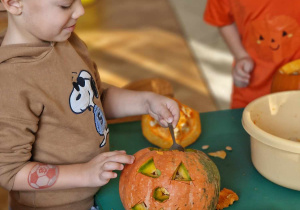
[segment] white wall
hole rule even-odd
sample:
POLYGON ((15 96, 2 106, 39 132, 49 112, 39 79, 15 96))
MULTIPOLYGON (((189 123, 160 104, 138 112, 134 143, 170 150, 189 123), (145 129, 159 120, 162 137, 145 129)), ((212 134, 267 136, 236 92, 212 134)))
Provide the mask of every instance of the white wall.
POLYGON ((229 108, 232 82, 231 71, 231 66, 233 59, 230 52, 219 33, 216 27, 208 26, 203 20, 203 15, 206 3, 206 0, 169 0, 176 14, 184 32, 189 45, 197 61, 201 73, 205 79, 219 109, 222 110, 229 108))

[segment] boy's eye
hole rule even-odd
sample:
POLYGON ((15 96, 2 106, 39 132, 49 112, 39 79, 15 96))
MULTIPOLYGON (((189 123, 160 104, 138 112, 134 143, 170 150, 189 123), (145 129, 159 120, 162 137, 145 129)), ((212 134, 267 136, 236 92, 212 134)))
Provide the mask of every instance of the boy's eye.
POLYGON ((60 7, 63 9, 68 9, 72 6, 70 5, 61 5, 60 7))

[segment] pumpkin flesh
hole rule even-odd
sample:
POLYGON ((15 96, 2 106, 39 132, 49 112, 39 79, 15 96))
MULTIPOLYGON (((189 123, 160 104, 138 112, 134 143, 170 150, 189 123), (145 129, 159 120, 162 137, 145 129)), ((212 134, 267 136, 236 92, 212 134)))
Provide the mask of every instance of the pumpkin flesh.
MULTIPOLYGON (((195 142, 201 133, 201 126, 200 117, 198 112, 183 104, 176 100, 178 103, 180 110, 180 116, 179 121, 177 125, 174 129, 175 138, 177 143, 184 147, 185 147, 195 142)), ((153 144, 162 148, 170 148, 172 145, 172 139, 168 128, 161 127, 157 121, 149 115, 143 115, 142 118, 142 128, 143 134, 146 138, 149 141, 153 144)))

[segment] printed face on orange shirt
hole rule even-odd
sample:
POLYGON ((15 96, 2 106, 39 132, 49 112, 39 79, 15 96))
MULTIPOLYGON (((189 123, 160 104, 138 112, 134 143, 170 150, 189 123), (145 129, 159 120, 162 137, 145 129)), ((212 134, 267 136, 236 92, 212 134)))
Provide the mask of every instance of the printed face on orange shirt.
POLYGON ((282 15, 280 16, 270 17, 260 20, 256 20, 251 23, 253 35, 253 40, 257 55, 267 61, 276 63, 279 62, 295 53, 296 50, 299 50, 300 44, 300 28, 296 20, 292 18, 287 16, 282 15))

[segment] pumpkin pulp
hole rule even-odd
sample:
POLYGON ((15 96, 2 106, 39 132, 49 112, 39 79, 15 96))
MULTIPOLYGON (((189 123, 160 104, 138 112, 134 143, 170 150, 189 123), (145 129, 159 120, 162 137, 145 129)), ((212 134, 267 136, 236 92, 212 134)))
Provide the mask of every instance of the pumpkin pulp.
MULTIPOLYGON (((176 100, 178 103, 180 110, 180 116, 179 121, 177 125, 174 129, 175 139, 177 143, 184 147, 185 147, 195 142, 201 133, 201 126, 200 117, 198 112, 183 104, 176 100)), ((164 148, 170 148, 172 144, 172 139, 168 128, 161 127, 157 121, 149 115, 144 115, 142 118, 142 128, 143 134, 146 138, 149 141, 155 145, 164 148)))

